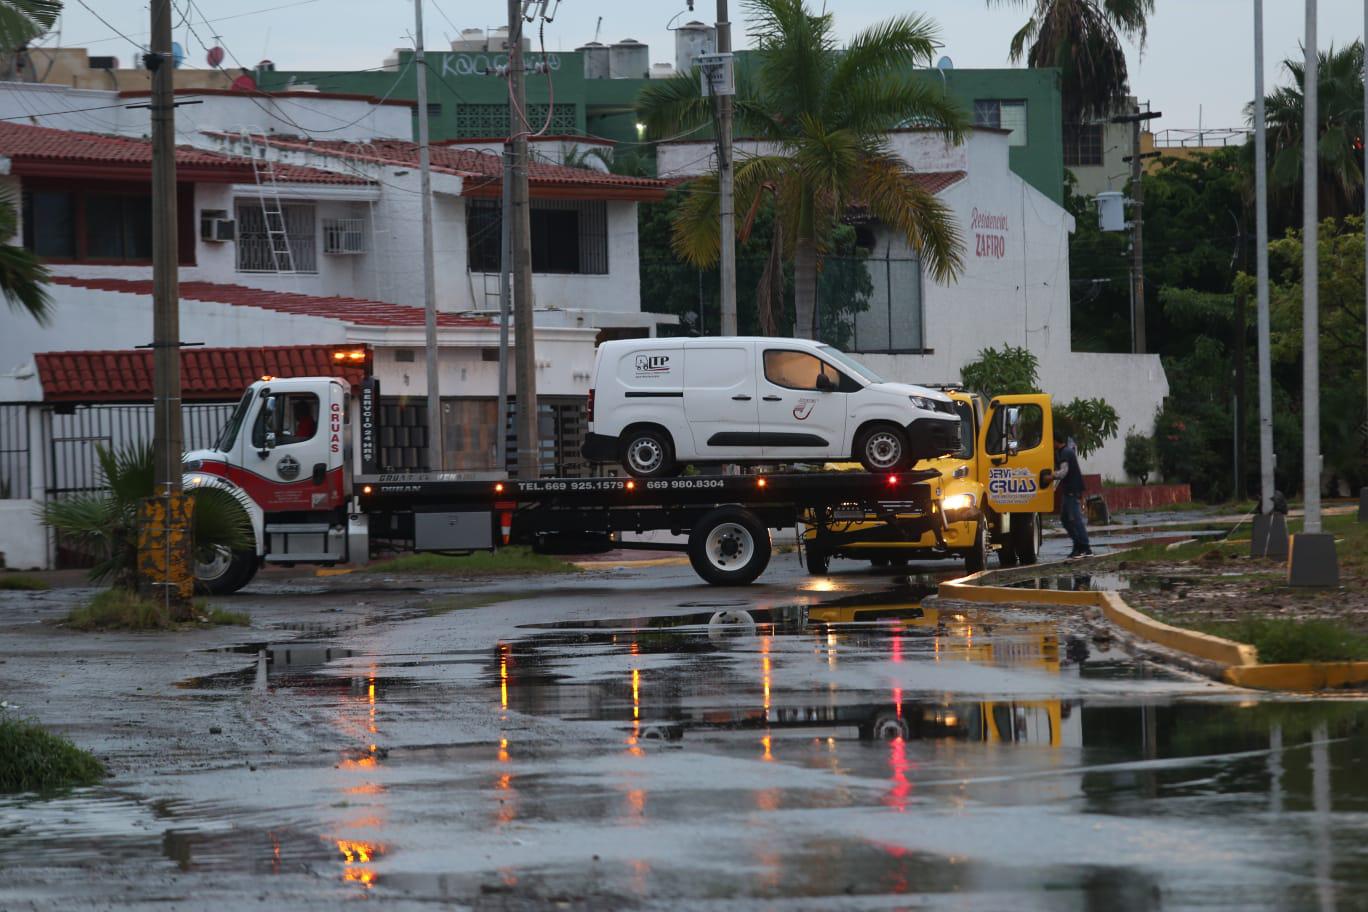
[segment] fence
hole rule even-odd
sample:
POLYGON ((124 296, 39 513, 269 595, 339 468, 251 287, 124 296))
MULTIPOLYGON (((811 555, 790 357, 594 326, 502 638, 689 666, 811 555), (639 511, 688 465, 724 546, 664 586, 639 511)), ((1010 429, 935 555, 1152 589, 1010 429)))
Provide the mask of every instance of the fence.
POLYGON ((0 405, 0 500, 13 499, 27 499, 30 495, 30 458, 28 442, 28 430, 29 412, 26 405, 0 405))

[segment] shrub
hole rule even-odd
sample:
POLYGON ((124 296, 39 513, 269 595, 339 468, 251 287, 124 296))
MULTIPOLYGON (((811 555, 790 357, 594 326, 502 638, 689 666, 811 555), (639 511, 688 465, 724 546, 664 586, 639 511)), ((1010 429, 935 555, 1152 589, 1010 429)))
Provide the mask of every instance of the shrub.
POLYGON ((1142 486, 1146 484, 1155 467, 1155 455, 1153 442, 1149 436, 1133 432, 1126 436, 1123 463, 1124 470, 1128 475, 1139 479, 1142 486))
POLYGON ((12 717, 9 713, 0 712, 0 793, 43 792, 70 787, 91 785, 100 781, 105 773, 103 765, 91 754, 77 747, 68 738, 48 732, 34 722, 12 717))

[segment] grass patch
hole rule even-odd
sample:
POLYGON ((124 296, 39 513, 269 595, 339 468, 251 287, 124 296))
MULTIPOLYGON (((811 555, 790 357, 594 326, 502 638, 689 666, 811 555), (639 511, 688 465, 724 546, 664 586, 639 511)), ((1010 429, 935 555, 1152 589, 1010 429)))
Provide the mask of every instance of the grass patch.
POLYGON ((428 616, 438 616, 458 611, 487 607, 504 602, 526 598, 526 593, 510 592, 508 593, 491 593, 445 599, 432 603, 427 610, 428 616))
POLYGON ((205 605, 202 601, 193 604, 194 622, 179 622, 172 619, 161 601, 148 599, 132 591, 114 588, 100 592, 90 602, 71 611, 66 620, 67 626, 81 631, 109 630, 149 631, 191 626, 196 622, 218 626, 249 626, 251 621, 249 614, 205 605))
POLYGON ((17 573, 2 573, 0 577, 0 590, 31 591, 46 590, 51 587, 47 582, 38 578, 17 573))
POLYGON ((1216 622, 1194 626, 1199 631, 1253 645, 1258 649, 1260 663, 1329 662, 1368 660, 1368 637, 1330 620, 1253 619, 1228 622, 1216 622))
POLYGON ((37 792, 42 793, 71 787, 92 785, 100 781, 105 774, 104 766, 91 754, 77 747, 68 738, 48 732, 35 723, 0 713, 0 793, 37 792))
POLYGON ((463 576, 472 576, 578 572, 578 568, 566 561, 555 557, 535 553, 524 547, 510 547, 494 552, 476 552, 469 555, 458 556, 438 554, 409 554, 388 560, 370 564, 358 572, 393 574, 429 574, 463 576))
POLYGON ((114 629, 137 630, 159 630, 171 628, 174 624, 161 602, 146 599, 133 592, 122 589, 109 589, 99 593, 90 602, 71 611, 67 619, 67 626, 82 631, 114 629))
POLYGON ((212 606, 203 616, 204 622, 217 626, 250 626, 251 620, 250 615, 245 612, 236 612, 212 606))

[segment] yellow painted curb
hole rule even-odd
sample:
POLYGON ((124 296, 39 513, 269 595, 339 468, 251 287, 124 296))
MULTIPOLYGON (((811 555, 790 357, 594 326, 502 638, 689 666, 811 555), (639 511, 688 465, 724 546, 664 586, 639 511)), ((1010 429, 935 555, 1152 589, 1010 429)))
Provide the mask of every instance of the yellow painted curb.
POLYGON ((1239 686, 1259 689, 1307 691, 1347 687, 1368 683, 1368 662, 1341 662, 1337 663, 1296 663, 1257 665, 1248 667, 1232 667, 1225 670, 1224 675, 1226 682, 1239 686))
POLYGON ((354 568, 334 568, 322 567, 315 570, 315 577, 328 577, 346 575, 354 572, 354 568))
POLYGON ((1174 626, 1159 621, 1132 608, 1124 602, 1117 592, 1102 592, 1102 610, 1107 619, 1131 633, 1168 648, 1229 667, 1226 672, 1258 665, 1257 650, 1253 646, 1174 626))
POLYGON ((972 581, 982 578, 989 570, 966 577, 941 583, 937 591, 942 597, 974 602, 981 602, 1045 604, 1087 607, 1101 607, 1103 593, 1089 590, 1072 591, 979 585, 972 581))
POLYGON ((629 569, 687 565, 691 562, 686 556, 676 558, 662 558, 633 561, 626 560, 620 561, 588 561, 572 562, 574 566, 587 570, 622 569, 629 569))

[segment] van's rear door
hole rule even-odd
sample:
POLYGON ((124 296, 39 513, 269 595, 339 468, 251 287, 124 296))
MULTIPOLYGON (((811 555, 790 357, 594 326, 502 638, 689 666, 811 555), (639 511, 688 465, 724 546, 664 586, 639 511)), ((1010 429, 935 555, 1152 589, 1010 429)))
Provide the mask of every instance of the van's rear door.
POLYGON ((756 395, 756 380, 753 369, 752 343, 744 342, 698 340, 685 346, 684 397, 685 413, 699 458, 757 458, 760 454, 757 444, 758 418, 756 395))

